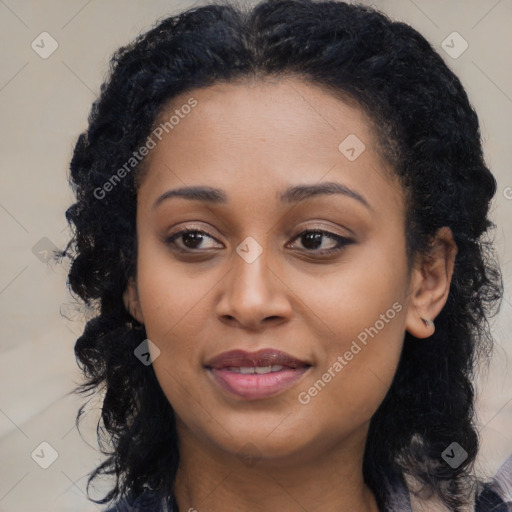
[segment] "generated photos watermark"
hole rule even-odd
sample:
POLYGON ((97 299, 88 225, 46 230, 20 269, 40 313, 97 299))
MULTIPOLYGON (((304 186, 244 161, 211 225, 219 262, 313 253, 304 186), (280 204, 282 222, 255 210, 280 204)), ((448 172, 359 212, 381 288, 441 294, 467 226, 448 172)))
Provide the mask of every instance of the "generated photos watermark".
POLYGON ((371 326, 366 328, 358 334, 357 339, 352 341, 349 349, 345 351, 343 355, 339 355, 336 360, 308 390, 302 391, 298 394, 298 400, 302 405, 306 405, 310 403, 311 399, 318 395, 332 379, 338 375, 349 363, 367 344, 370 338, 374 338, 403 308, 399 302, 395 302, 386 312, 380 315, 378 320, 371 326))
POLYGON ((133 152, 131 157, 100 187, 98 187, 94 190, 93 194, 97 199, 101 200, 105 198, 107 194, 113 190, 117 184, 121 182, 150 152, 150 151, 156 147, 157 143, 155 139, 162 140, 164 133, 169 133, 191 112, 193 108, 197 106, 198 102, 195 98, 191 97, 180 108, 175 110, 174 114, 170 116, 168 120, 158 125, 147 138, 145 143, 138 150, 133 152))

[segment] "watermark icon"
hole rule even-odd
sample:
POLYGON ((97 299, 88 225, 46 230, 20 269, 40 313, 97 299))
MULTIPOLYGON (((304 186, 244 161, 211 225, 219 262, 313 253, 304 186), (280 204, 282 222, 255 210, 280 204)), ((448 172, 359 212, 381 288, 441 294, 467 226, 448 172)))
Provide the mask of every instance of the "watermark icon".
POLYGON ((379 316, 379 320, 376 321, 373 326, 366 328, 357 335, 357 340, 353 340, 349 350, 345 351, 343 355, 339 355, 336 360, 308 390, 300 392, 297 397, 299 402, 303 405, 309 404, 312 398, 318 395, 333 378, 337 376, 362 349, 368 342, 368 337, 374 338, 402 309, 402 305, 397 301, 387 311, 379 316))
POLYGON ((458 468, 468 457, 468 453, 456 442, 452 442, 442 453, 442 458, 454 469, 458 468))
POLYGON ((102 200, 106 197, 107 193, 111 192, 117 184, 121 182, 150 152, 150 151, 156 147, 157 143, 154 139, 162 140, 164 132, 169 134, 180 122, 180 120, 185 118, 198 103, 196 99, 192 97, 188 99, 186 104, 175 110, 174 114, 170 116, 169 120, 159 124, 151 133, 147 138, 145 143, 136 151, 133 152, 131 157, 100 187, 96 188, 93 193, 96 199, 102 200))
POLYGON ((245 239, 236 247, 236 251, 239 255, 243 259, 248 263, 252 263, 260 256, 263 251, 261 245, 252 237, 250 236, 245 239))
POLYGON ((54 254, 58 249, 56 245, 47 237, 42 237, 32 248, 32 253, 43 263, 47 263, 52 258, 54 254))
POLYGON ((42 59, 46 59, 50 57, 57 49, 59 45, 57 41, 47 32, 43 31, 31 42, 31 47, 42 59))
POLYGON ((134 351, 134 355, 146 366, 150 365, 159 357, 161 352, 157 345, 152 342, 148 339, 146 339, 138 345, 134 351))
POLYGON ((354 161, 364 152, 365 148, 365 144, 354 134, 350 134, 339 144, 338 149, 349 161, 354 161))
POLYGON ((462 37, 460 33, 455 31, 451 33, 442 41, 441 46, 443 49, 451 58, 456 59, 462 55, 465 52, 469 45, 467 41, 462 37))
POLYGON ((504 191, 503 189, 503 194, 506 199, 508 200, 512 199, 512 186, 507 186, 509 187, 505 187, 504 191))
POLYGON ((35 448, 31 454, 32 459, 43 469, 46 469, 52 465, 56 461, 58 457, 58 453, 48 442, 44 441, 35 448))

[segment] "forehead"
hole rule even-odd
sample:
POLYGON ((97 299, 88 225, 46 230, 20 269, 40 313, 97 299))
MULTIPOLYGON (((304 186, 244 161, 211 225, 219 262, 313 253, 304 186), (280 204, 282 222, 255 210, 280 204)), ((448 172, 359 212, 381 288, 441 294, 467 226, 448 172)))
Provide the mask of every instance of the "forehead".
MULTIPOLYGON (((181 185, 208 185, 221 188, 264 190, 276 196, 276 189, 283 189, 287 184, 314 183, 322 181, 340 181, 354 188, 363 186, 371 194, 383 196, 382 183, 390 183, 390 169, 379 153, 371 121, 359 107, 331 95, 327 90, 294 77, 288 77, 277 80, 261 79, 216 84, 205 88, 191 90, 176 97, 164 108, 154 126, 166 127, 146 163, 148 176, 143 176, 147 187, 160 188, 181 185), (194 108, 184 108, 194 100, 194 108), (173 117, 172 128, 168 121, 173 117)), ((396 194, 398 184, 391 183, 396 194)))
MULTIPOLYGON (((348 102, 335 97, 321 86, 308 83, 298 77, 287 76, 279 79, 264 78, 244 79, 226 83, 217 83, 211 86, 181 94, 173 99, 161 113, 158 122, 166 122, 170 114, 179 112, 193 96, 198 105, 173 128, 172 135, 183 136, 194 142, 194 137, 189 137, 194 130, 209 136, 204 138, 205 150, 210 149, 207 143, 227 148, 242 144, 249 150, 248 143, 266 142, 268 150, 285 142, 291 147, 300 144, 304 153, 311 152, 317 159, 320 152, 331 153, 334 142, 340 142, 351 133, 367 143, 366 147, 371 153, 376 149, 371 121, 354 101, 348 102)), ((380 157, 375 150, 375 157, 380 157)))

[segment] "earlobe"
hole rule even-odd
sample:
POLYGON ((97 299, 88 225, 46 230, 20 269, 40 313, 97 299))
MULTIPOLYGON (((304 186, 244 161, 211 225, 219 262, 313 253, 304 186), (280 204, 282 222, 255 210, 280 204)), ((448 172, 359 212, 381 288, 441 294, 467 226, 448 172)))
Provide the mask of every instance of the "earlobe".
POLYGON ((422 318, 422 320, 427 328, 428 328, 434 327, 434 323, 433 321, 428 319, 422 318))
POLYGON ((406 327, 407 332, 408 332, 415 337, 420 339, 424 339, 429 337, 433 335, 435 331, 435 322, 431 319, 422 317, 418 310, 413 307, 413 308, 409 310, 407 314, 406 327))
POLYGON ((412 272, 409 306, 406 319, 406 330, 416 338, 429 338, 435 331, 434 320, 443 308, 447 301, 454 269, 457 247, 453 239, 451 230, 446 226, 437 231, 428 254, 420 255, 412 272))
POLYGON ((140 305, 136 284, 134 278, 130 277, 126 288, 123 294, 123 300, 125 307, 132 317, 134 317, 139 323, 143 324, 144 322, 140 305))

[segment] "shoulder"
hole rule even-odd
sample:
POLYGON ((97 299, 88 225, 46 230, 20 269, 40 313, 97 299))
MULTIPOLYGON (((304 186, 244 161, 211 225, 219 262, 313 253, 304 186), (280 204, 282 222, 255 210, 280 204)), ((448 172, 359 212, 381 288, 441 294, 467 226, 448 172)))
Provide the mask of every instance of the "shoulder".
POLYGON ((512 455, 510 455, 500 468, 494 478, 489 482, 485 484, 475 503, 475 512, 512 512, 512 455))
MULTIPOLYGON (((475 512, 512 512, 512 455, 507 459, 502 465, 494 477, 489 481, 484 483, 480 483, 480 488, 475 498, 474 503, 464 510, 475 512)), ((399 482, 394 482, 395 484, 391 489, 389 501, 384 508, 387 512, 392 512, 439 511, 449 512, 449 508, 444 505, 437 499, 429 500, 421 499, 410 490, 415 488, 414 482, 405 477, 407 492, 405 492, 399 482)))
POLYGON ((143 493, 135 497, 131 492, 128 496, 121 499, 103 512, 176 512, 173 496, 165 496, 155 491, 145 490, 143 493))

